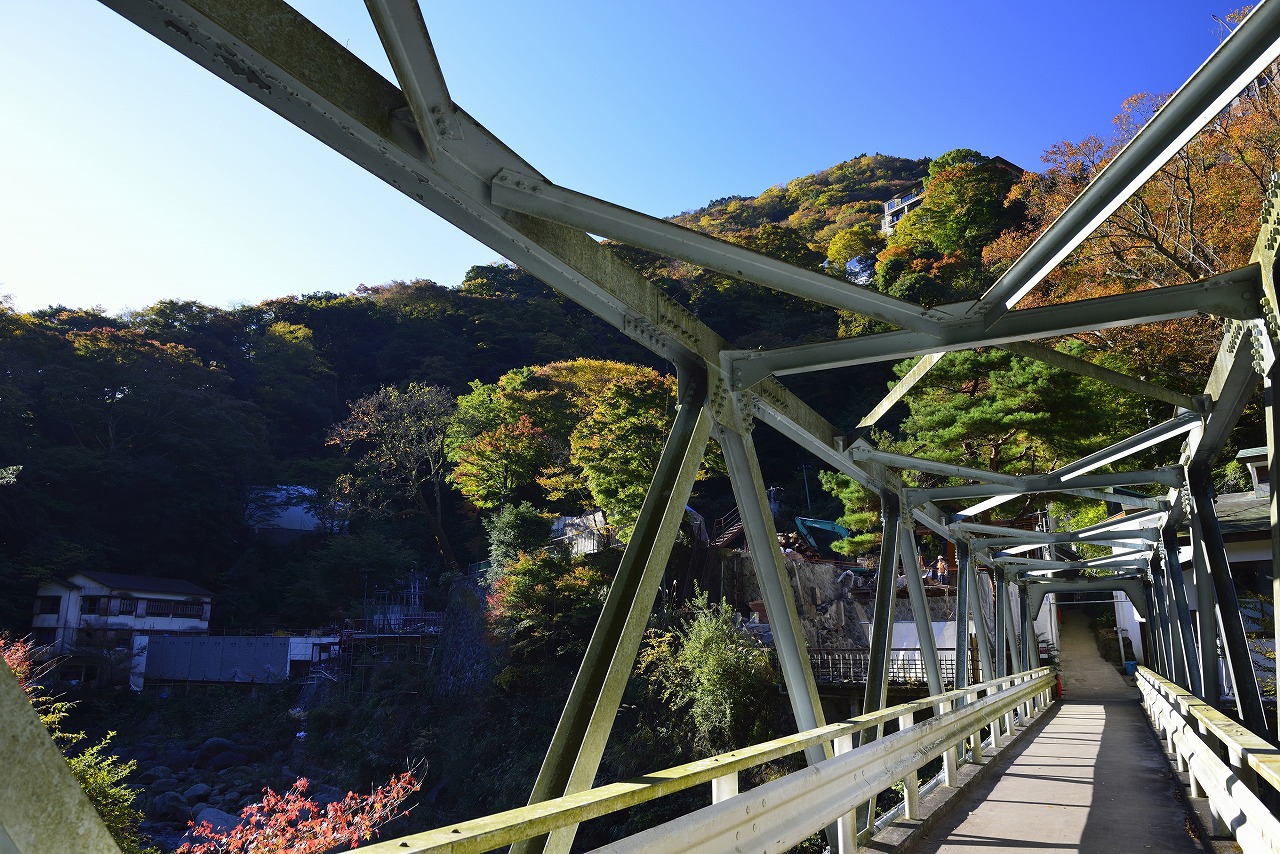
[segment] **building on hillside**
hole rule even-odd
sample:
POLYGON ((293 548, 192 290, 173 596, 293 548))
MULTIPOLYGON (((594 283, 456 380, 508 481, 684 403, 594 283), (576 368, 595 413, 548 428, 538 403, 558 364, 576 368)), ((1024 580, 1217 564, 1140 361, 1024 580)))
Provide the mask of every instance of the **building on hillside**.
POLYGON ((923 198, 924 190, 924 182, 918 182, 906 190, 896 195, 885 202, 881 225, 881 232, 886 235, 891 235, 896 225, 906 213, 919 206, 923 198))
POLYGON ((139 634, 134 639, 130 664, 129 684, 132 690, 141 691, 145 686, 160 687, 190 683, 251 685, 279 683, 290 677, 301 677, 328 664, 339 648, 338 635, 288 636, 209 636, 186 634, 160 636, 139 634))
POLYGON ((592 513, 574 517, 562 516, 553 521, 551 537, 553 543, 564 546, 574 555, 583 555, 602 551, 612 545, 614 541, 605 520, 603 511, 597 510, 592 513))
POLYGON ((48 581, 39 587, 33 609, 31 640, 46 649, 46 654, 59 659, 59 676, 92 684, 108 684, 127 671, 135 635, 208 635, 212 593, 196 585, 180 580, 97 571, 81 571, 64 580, 48 581))
POLYGON ((1270 486, 1266 455, 1266 446, 1241 450, 1236 457, 1249 472, 1253 489, 1247 492, 1223 494, 1216 497, 1214 503, 1234 581, 1239 592, 1246 597, 1250 594, 1270 598, 1272 594, 1272 561, 1270 535, 1270 486))
POLYGON ((335 533, 338 525, 335 519, 328 526, 321 517, 331 515, 323 511, 320 497, 316 490, 303 486, 278 485, 273 487, 262 487, 253 489, 246 510, 246 519, 258 537, 283 545, 293 543, 303 538, 323 533, 328 529, 335 533))

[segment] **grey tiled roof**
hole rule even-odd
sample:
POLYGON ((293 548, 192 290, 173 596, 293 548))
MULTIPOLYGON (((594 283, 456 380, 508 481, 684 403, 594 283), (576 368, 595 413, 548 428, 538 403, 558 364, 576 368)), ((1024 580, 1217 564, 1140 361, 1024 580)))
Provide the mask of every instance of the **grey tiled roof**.
POLYGON ((191 596, 211 597, 213 593, 190 582, 176 579, 96 571, 82 571, 77 573, 115 590, 139 591, 191 596))
POLYGON ((1257 496, 1252 492, 1218 495, 1214 502, 1221 529, 1224 534, 1240 532, 1268 531, 1270 523, 1268 495, 1257 496))

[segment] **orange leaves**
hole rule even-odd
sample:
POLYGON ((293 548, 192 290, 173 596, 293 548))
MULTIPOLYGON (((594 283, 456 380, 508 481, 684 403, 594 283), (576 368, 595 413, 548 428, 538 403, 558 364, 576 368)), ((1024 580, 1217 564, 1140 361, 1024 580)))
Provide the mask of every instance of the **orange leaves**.
POLYGON ((331 803, 322 808, 306 796, 309 781, 301 777, 284 795, 267 788, 261 802, 247 807, 241 812, 242 824, 227 831, 216 830, 208 821, 196 826, 192 821, 193 835, 203 840, 186 843, 178 849, 178 854, 319 854, 339 846, 357 847, 362 842, 372 839, 380 826, 408 812, 400 808, 408 796, 421 787, 411 770, 391 777, 388 783, 365 796, 350 792, 342 800, 331 803))

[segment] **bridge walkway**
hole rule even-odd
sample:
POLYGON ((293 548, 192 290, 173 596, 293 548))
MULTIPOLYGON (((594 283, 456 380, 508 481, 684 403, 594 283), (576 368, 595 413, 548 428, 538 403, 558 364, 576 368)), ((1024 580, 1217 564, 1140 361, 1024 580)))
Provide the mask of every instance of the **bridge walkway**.
POLYGON ((1060 638, 1065 700, 1051 708, 1034 739, 1012 747, 991 775, 964 796, 947 817, 911 849, 922 854, 948 854, 1005 851, 1084 854, 1122 852, 1194 852, 1206 850, 1188 832, 1190 818, 1160 745, 1141 708, 1139 692, 1100 657, 1084 615, 1064 614, 1060 638))

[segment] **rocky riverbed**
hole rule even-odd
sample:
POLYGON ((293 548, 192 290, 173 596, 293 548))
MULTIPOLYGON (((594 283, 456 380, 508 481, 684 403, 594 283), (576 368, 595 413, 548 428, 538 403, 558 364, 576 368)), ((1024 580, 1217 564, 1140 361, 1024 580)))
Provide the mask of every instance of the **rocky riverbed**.
MULTIPOLYGON (((208 821, 218 828, 234 828, 244 807, 261 801, 263 789, 271 788, 281 793, 290 788, 301 775, 289 769, 286 752, 278 750, 270 753, 249 735, 227 737, 214 737, 192 742, 163 744, 143 742, 118 751, 123 761, 134 760, 136 767, 128 782, 140 791, 137 804, 148 817, 142 829, 168 851, 183 843, 190 822, 208 821)), ((320 806, 344 798, 346 792, 312 779, 307 795, 320 806)))

